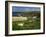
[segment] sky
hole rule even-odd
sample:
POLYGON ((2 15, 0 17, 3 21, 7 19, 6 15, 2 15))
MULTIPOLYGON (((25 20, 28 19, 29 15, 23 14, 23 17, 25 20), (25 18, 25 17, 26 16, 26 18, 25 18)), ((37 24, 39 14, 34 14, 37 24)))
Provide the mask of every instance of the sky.
POLYGON ((40 7, 27 7, 17 6, 13 6, 12 8, 12 12, 22 12, 33 11, 40 11, 40 7))

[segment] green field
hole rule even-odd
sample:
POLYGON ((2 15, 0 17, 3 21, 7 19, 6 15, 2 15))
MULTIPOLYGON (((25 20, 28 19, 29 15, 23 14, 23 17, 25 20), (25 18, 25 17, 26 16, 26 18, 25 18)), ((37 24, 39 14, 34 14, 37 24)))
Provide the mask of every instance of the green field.
POLYGON ((29 30, 40 29, 40 17, 38 17, 34 19, 33 19, 30 17, 31 18, 27 17, 29 19, 25 21, 12 21, 12 30, 29 30), (21 26, 17 24, 19 24, 24 24, 21 26))

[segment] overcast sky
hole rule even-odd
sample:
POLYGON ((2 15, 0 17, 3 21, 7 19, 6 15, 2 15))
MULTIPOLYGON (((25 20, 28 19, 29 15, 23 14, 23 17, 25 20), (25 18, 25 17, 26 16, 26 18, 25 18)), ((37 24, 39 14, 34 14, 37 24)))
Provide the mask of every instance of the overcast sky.
POLYGON ((40 11, 40 8, 38 7, 23 7, 17 6, 13 6, 12 9, 13 12, 22 12, 27 11, 25 12, 30 11, 40 11))

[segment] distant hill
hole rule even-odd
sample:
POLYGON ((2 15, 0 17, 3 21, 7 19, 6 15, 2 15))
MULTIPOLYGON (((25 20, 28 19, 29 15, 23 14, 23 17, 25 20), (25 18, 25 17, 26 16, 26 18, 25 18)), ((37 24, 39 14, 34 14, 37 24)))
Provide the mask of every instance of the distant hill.
POLYGON ((30 11, 32 12, 28 11, 30 12, 12 12, 12 16, 29 16, 36 15, 34 16, 39 15, 40 15, 40 11, 30 11))

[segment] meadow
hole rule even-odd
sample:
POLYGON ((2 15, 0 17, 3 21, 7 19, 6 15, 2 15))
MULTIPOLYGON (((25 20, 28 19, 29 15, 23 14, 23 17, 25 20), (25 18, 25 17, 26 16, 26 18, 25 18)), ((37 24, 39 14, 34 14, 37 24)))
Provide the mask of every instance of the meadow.
MULTIPOLYGON (((15 15, 17 16, 11 16, 14 17, 22 17, 24 19, 25 16, 27 19, 28 20, 23 20, 22 22, 22 20, 18 18, 18 20, 16 21, 12 21, 12 30, 29 30, 40 29, 40 12, 35 13, 37 12, 33 13, 35 12, 30 12, 26 13, 28 12, 23 13, 25 12, 21 13, 19 12, 17 13, 22 15, 20 16, 15 15)), ((15 18, 14 20, 16 20, 15 18)), ((13 19, 12 18, 12 20, 13 20, 13 19)))

